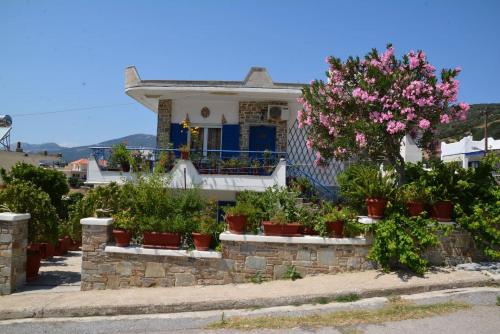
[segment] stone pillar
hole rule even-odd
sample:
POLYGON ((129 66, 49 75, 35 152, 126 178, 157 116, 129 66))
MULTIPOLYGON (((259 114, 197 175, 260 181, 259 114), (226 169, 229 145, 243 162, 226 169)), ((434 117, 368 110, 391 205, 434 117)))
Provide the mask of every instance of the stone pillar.
POLYGON ((30 214, 0 213, 0 295, 10 294, 25 283, 26 279, 26 263, 27 257, 26 253, 28 233, 28 221, 30 218, 30 214))
POLYGON ((111 239, 112 235, 112 218, 85 218, 80 221, 82 228, 82 259, 81 282, 81 290, 105 289, 105 285, 106 277, 99 277, 98 268, 99 262, 102 262, 103 257, 105 257, 104 250, 107 244, 111 239))
POLYGON ((172 99, 167 99, 165 100, 159 100, 158 105, 157 131, 157 148, 167 148, 170 141, 170 129, 172 110, 172 99))

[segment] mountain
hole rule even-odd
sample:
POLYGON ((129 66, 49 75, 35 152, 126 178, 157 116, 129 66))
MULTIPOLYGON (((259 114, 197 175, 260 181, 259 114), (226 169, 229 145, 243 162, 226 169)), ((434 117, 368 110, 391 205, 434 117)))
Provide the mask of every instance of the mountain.
POLYGON ((121 143, 125 143, 129 146, 134 147, 156 147, 156 136, 147 134, 136 134, 109 140, 92 145, 73 147, 70 148, 61 146, 55 143, 34 144, 22 143, 23 152, 33 153, 37 153, 45 151, 49 153, 55 154, 59 153, 62 154, 63 158, 67 163, 82 158, 88 158, 91 152, 90 147, 99 146, 110 146, 121 143))
POLYGON ((471 109, 469 111, 467 120, 463 122, 459 121, 450 122, 449 124, 443 124, 438 127, 440 140, 450 142, 459 140, 465 136, 472 134, 474 140, 480 140, 484 138, 484 116, 483 111, 488 110, 488 137, 492 137, 495 139, 500 139, 500 103, 496 103, 494 104, 477 104, 471 105, 471 109))

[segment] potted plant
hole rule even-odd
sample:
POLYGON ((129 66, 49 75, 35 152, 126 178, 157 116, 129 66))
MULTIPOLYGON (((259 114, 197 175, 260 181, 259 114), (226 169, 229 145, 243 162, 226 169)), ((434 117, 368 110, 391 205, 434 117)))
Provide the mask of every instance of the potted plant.
POLYGON ((388 199, 396 187, 396 181, 392 171, 382 172, 373 168, 367 168, 361 170, 359 175, 357 177, 357 182, 358 191, 364 194, 366 204, 369 218, 379 219, 383 218, 388 199))
POLYGON ((195 224, 194 230, 197 232, 192 232, 193 241, 195 246, 196 250, 203 251, 207 251, 209 250, 212 238, 212 235, 218 231, 218 226, 217 219, 211 215, 207 214, 203 214, 194 218, 195 224))
POLYGON ((322 220, 326 229, 326 234, 331 237, 344 238, 344 228, 347 221, 355 217, 355 213, 351 210, 345 207, 331 206, 322 218, 322 220))
POLYGON ((451 201, 451 197, 447 190, 445 186, 440 184, 441 185, 431 186, 429 190, 430 194, 431 210, 431 217, 435 219, 440 222, 450 222, 452 218, 454 206, 453 202, 451 201))
POLYGON ((411 217, 418 216, 425 211, 425 202, 429 195, 427 188, 417 182, 413 182, 402 186, 399 190, 400 194, 402 200, 405 204, 409 214, 411 217))
POLYGON ((252 214, 256 209, 250 204, 242 201, 238 201, 235 206, 228 206, 224 207, 225 219, 228 224, 228 228, 229 232, 237 234, 244 234, 246 230, 247 220, 248 216, 252 214))
POLYGON ((277 208, 274 213, 271 217, 269 221, 263 221, 262 224, 265 235, 270 236, 303 236, 300 232, 301 224, 294 222, 292 223, 288 221, 288 215, 286 211, 281 208, 277 208))
POLYGON ((134 218, 130 212, 130 210, 126 210, 118 213, 113 216, 113 230, 112 232, 115 239, 116 246, 123 247, 127 247, 130 245, 130 241, 134 233, 136 226, 134 222, 134 218))
POLYGON ((259 161, 260 160, 254 159, 251 164, 252 170, 253 175, 259 175, 260 173, 260 167, 261 165, 259 161))
POLYGON ((141 225, 143 232, 143 248, 179 249, 180 248, 182 232, 183 232, 185 225, 185 220, 179 216, 175 216, 166 218, 162 218, 154 216, 147 217, 142 217, 141 225))
POLYGON ((121 170, 124 172, 129 172, 130 170, 130 166, 132 158, 130 153, 127 149, 125 144, 122 143, 115 145, 112 147, 112 151, 110 159, 110 165, 115 166, 120 166, 121 170))
POLYGON ((27 247, 26 273, 26 279, 29 281, 36 279, 38 275, 39 270, 41 263, 42 255, 41 257, 40 245, 37 243, 30 243, 27 247))
POLYGON ((180 152, 180 155, 182 160, 188 160, 189 158, 190 149, 188 145, 183 145, 179 148, 180 152))
POLYGON ((319 208, 313 205, 302 205, 297 208, 295 216, 295 221, 301 225, 300 233, 307 235, 319 235, 315 228, 316 224, 318 223, 319 213, 319 208))

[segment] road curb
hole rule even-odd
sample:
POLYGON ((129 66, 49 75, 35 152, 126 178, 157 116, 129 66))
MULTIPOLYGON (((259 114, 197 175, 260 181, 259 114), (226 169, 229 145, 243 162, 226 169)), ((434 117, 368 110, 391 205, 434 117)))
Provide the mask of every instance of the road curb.
POLYGON ((282 306, 321 303, 333 301, 338 297, 350 294, 357 294, 362 298, 383 297, 393 295, 408 295, 440 290, 487 286, 496 285, 494 280, 486 276, 481 279, 473 279, 435 284, 418 284, 406 287, 378 289, 355 289, 332 293, 316 294, 299 294, 282 297, 275 297, 271 295, 267 298, 230 299, 224 300, 210 301, 181 302, 165 304, 160 303, 156 304, 101 305, 51 307, 29 305, 20 309, 10 309, 6 308, 0 311, 0 320, 35 318, 53 318, 76 317, 133 315, 191 312, 238 309, 250 309, 276 307, 282 306))

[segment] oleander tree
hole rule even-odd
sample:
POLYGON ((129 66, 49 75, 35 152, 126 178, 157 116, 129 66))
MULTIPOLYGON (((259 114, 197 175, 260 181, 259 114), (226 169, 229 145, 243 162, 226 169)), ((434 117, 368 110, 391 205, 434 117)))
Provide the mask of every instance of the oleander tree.
POLYGON ((435 143, 438 123, 448 123, 453 120, 466 120, 470 105, 456 102, 460 83, 456 78, 460 72, 460 68, 442 70, 438 80, 435 67, 429 63, 423 51, 410 51, 401 58, 395 57, 393 47, 390 43, 382 54, 373 48, 363 59, 350 57, 344 62, 334 57, 327 57, 326 61, 328 65, 327 80, 314 80, 302 90, 302 96, 298 100, 302 107, 297 116, 299 128, 305 128, 307 135, 306 146, 316 152, 316 164, 321 164, 331 159, 346 160, 354 156, 366 156, 377 161, 381 156, 399 172, 400 182, 404 182, 404 160, 400 152, 400 144, 404 136, 409 135, 414 138, 417 146, 423 149, 431 149, 435 143))

